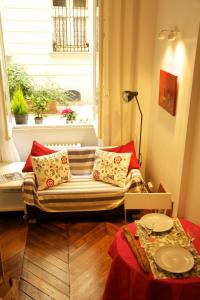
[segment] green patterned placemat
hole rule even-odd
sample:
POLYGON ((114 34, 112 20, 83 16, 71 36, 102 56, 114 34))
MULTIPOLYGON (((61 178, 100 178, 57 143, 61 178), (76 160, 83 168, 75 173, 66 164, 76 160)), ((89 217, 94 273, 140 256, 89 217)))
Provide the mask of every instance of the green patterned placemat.
POLYGON ((141 246, 144 248, 150 263, 151 269, 153 274, 155 278, 159 279, 172 278, 200 277, 200 256, 186 234, 178 218, 173 218, 173 228, 167 232, 157 233, 152 232, 150 236, 147 229, 143 228, 139 221, 135 221, 137 230, 137 235, 139 235, 141 246), (166 271, 162 269, 156 264, 154 260, 154 256, 157 250, 161 247, 166 245, 178 245, 186 249, 193 255, 194 261, 194 267, 190 271, 182 273, 173 273, 166 271))

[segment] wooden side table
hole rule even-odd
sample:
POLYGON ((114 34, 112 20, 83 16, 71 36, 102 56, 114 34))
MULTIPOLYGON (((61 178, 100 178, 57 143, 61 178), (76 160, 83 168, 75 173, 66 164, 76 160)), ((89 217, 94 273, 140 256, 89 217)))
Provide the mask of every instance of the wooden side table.
MULTIPOLYGON (((24 209, 24 207, 22 199, 22 190, 23 178, 19 180, 9 181, 5 183, 1 183, 0 186, 0 210, 1 212, 6 211, 19 211, 24 209)), ((16 162, 12 163, 0 163, 0 174, 3 174, 15 172, 21 172, 22 168, 23 168, 24 164, 23 162, 16 162)))

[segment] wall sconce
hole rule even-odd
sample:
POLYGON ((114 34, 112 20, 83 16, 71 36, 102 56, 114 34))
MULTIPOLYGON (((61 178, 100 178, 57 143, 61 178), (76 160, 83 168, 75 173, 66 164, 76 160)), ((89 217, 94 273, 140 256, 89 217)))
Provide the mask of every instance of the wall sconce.
POLYGON ((140 119, 140 136, 139 141, 138 158, 139 164, 142 165, 142 159, 140 149, 141 151, 141 144, 142 130, 142 126, 143 116, 138 99, 137 100, 138 92, 136 91, 123 91, 122 93, 122 97, 125 102, 130 102, 134 97, 137 103, 141 118, 140 119))
POLYGON ((158 39, 161 40, 167 39, 166 38, 168 30, 164 29, 160 31, 158 35, 158 39))
POLYGON ((161 40, 167 39, 168 41, 172 41, 177 40, 175 39, 179 36, 178 35, 180 32, 176 26, 175 28, 171 30, 165 29, 161 30, 158 35, 158 39, 161 40))

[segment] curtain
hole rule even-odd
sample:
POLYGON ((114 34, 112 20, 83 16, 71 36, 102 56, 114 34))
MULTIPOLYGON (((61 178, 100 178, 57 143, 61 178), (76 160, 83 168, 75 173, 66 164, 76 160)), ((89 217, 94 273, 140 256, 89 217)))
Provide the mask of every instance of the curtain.
POLYGON ((126 142, 134 138, 133 126, 134 122, 133 101, 127 103, 122 100, 122 92, 125 90, 134 90, 134 79, 135 65, 137 30, 137 1, 133 0, 102 0, 100 3, 100 57, 99 61, 100 75, 100 88, 99 111, 99 122, 98 126, 99 130, 99 138, 104 145, 118 145, 126 142))
POLYGON ((12 138, 12 128, 10 110, 10 102, 8 90, 7 76, 6 71, 5 59, 5 55, 3 39, 3 34, 1 16, 1 11, 0 14, 0 160, 4 162, 11 162, 20 161, 20 158, 12 138))

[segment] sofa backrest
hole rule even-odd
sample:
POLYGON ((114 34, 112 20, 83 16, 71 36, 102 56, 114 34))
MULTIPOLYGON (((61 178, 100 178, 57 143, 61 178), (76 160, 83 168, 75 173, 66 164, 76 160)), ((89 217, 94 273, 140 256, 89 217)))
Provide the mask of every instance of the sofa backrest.
POLYGON ((80 147, 82 148, 77 148, 68 150, 68 152, 70 168, 72 175, 86 175, 91 174, 93 169, 95 157, 96 147, 80 147))
POLYGON ((70 166, 70 170, 72 175, 88 175, 92 173, 95 159, 95 155, 96 149, 98 149, 105 150, 109 148, 113 148, 113 146, 102 147, 96 146, 87 146, 85 147, 81 147, 68 149, 69 162, 70 166))

